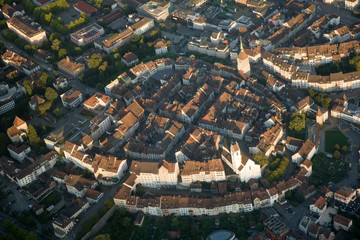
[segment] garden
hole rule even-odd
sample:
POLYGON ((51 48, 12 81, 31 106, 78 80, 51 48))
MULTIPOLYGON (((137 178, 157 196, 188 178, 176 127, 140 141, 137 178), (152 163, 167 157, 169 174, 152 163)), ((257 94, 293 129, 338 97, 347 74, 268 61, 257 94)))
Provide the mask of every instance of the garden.
POLYGON ((344 162, 339 159, 332 158, 328 157, 323 153, 318 153, 312 158, 313 166, 313 173, 311 178, 312 182, 315 186, 328 185, 329 182, 334 182, 334 183, 338 182, 347 175, 347 163, 344 162))

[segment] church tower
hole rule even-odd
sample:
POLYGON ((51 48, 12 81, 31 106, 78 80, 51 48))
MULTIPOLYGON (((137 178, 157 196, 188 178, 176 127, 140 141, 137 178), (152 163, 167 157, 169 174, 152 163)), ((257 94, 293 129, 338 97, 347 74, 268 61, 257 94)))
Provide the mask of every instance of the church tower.
POLYGON ((242 70, 243 71, 245 75, 250 76, 251 71, 250 66, 250 64, 248 56, 245 52, 243 48, 242 39, 240 36, 240 52, 237 58, 237 67, 238 71, 242 70))

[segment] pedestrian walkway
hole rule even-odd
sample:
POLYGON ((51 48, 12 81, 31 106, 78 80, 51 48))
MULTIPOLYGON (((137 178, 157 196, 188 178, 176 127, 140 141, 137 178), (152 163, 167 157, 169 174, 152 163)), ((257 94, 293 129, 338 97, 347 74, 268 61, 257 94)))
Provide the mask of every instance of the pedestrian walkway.
POLYGON ((347 128, 343 130, 343 132, 347 132, 351 129, 349 128, 347 128))

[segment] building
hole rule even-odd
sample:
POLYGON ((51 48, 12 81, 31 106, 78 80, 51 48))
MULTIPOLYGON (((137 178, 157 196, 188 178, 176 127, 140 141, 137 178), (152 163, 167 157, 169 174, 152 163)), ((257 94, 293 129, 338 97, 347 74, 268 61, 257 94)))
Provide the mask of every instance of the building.
POLYGON ((111 97, 108 96, 98 92, 84 102, 84 107, 89 110, 96 112, 100 112, 102 110, 106 109, 110 104, 112 100, 111 101, 111 97))
POLYGON ((46 154, 28 166, 17 173, 16 178, 16 183, 21 187, 23 187, 29 184, 38 179, 39 175, 53 168, 58 159, 58 154, 54 151, 50 151, 50 152, 46 154))
POLYGON ((54 229, 54 233, 56 237, 60 238, 64 238, 71 230, 74 226, 74 221, 69 219, 66 219, 60 216, 58 216, 52 221, 52 225, 54 229))
POLYGON ((31 150, 30 146, 25 144, 19 145, 9 144, 7 147, 8 150, 11 157, 16 160, 20 162, 23 162, 27 155, 31 150))
POLYGON ((154 19, 158 21, 165 21, 165 20, 169 15, 169 9, 170 9, 172 5, 173 4, 167 1, 150 1, 146 3, 141 5, 137 8, 138 13, 141 15, 147 16, 154 19))
POLYGON ((133 160, 129 171, 136 174, 137 177, 136 182, 137 184, 141 184, 145 186, 155 188, 164 185, 176 185, 178 180, 179 171, 179 167, 177 162, 173 163, 167 162, 166 160, 162 160, 159 162, 145 162, 137 161, 133 160))
POLYGON ((97 12, 97 9, 87 3, 83 1, 80 1, 78 2, 73 5, 74 9, 81 13, 82 12, 88 15, 91 15, 97 12))
POLYGON ((130 42, 131 41, 134 34, 132 30, 130 29, 126 29, 120 33, 116 33, 104 39, 99 40, 94 42, 95 47, 96 47, 103 50, 108 53, 111 53, 114 49, 122 47, 125 44, 130 42))
POLYGON ((88 189, 95 189, 98 184, 97 182, 92 180, 86 179, 82 177, 79 175, 74 175, 70 174, 67 179, 66 182, 66 187, 68 192, 76 196, 77 197, 84 197, 87 190, 88 189))
POLYGON ((23 16, 24 12, 23 10, 18 9, 18 8, 15 2, 14 1, 13 6, 6 4, 2 7, 1 11, 4 17, 7 19, 14 17, 22 18, 21 17, 23 16))
POLYGON ((71 89, 60 95, 61 100, 64 107, 67 107, 74 108, 78 106, 82 103, 83 99, 83 97, 82 93, 78 90, 74 88, 71 89))
POLYGON ((239 146, 237 142, 233 142, 229 148, 227 141, 224 141, 223 148, 221 155, 222 160, 237 174, 238 174, 241 181, 243 182, 247 182, 251 179, 257 179, 261 177, 261 172, 260 165, 256 164, 253 160, 249 159, 246 155, 242 153, 239 146))
POLYGON ((76 32, 70 34, 70 40, 79 46, 81 46, 92 42, 104 34, 104 29, 99 25, 95 23, 93 23, 83 28, 76 32))
POLYGON ((324 197, 320 196, 314 203, 309 206, 310 207, 310 211, 318 214, 321 215, 326 211, 327 207, 327 203, 324 197))
POLYGON ((160 55, 165 54, 168 52, 167 45, 166 41, 162 39, 159 39, 154 42, 154 47, 156 55, 160 55))
POLYGON ((26 137, 27 135, 28 128, 27 123, 18 117, 17 116, 14 118, 13 125, 13 126, 7 129, 7 134, 10 139, 13 143, 16 143, 23 142, 23 136, 26 137))
POLYGON ((29 103, 29 107, 34 111, 36 110, 38 106, 46 102, 46 101, 43 96, 40 96, 36 94, 37 95, 33 95, 30 99, 29 103))
POLYGON ((249 76, 251 73, 251 69, 248 55, 245 53, 242 42, 242 39, 240 39, 240 52, 237 58, 237 67, 238 71, 242 71, 245 75, 249 76))
POLYGON ((8 65, 12 66, 28 75, 29 75, 38 71, 39 69, 40 71, 40 65, 12 51, 8 50, 2 55, 2 60, 8 65))
POLYGON ((307 139, 298 152, 293 155, 292 156, 292 161, 298 164, 299 165, 301 161, 302 161, 306 159, 312 160, 311 159, 317 151, 318 150, 318 146, 316 146, 314 142, 309 139, 307 139))
POLYGON ((16 17, 12 17, 6 21, 8 28, 14 32, 21 38, 28 42, 29 44, 34 45, 43 45, 41 44, 47 41, 46 33, 41 27, 39 24, 36 24, 27 18, 22 18, 20 19, 16 17))
POLYGON ((21 89, 16 87, 16 86, 10 88, 8 84, 4 82, 1 82, 0 85, 0 115, 8 111, 9 111, 15 107, 15 103, 14 100, 20 95, 21 91, 21 89))
POLYGON ((346 230, 344 231, 349 231, 349 229, 352 225, 353 224, 351 219, 350 219, 338 214, 336 214, 333 219, 334 224, 334 228, 338 231, 341 229, 346 230))
POLYGON ((352 10, 354 10, 359 4, 359 0, 345 0, 345 9, 352 10))
POLYGON ((336 201, 342 204, 348 205, 350 202, 355 200, 356 198, 356 190, 355 190, 351 188, 342 187, 335 192, 334 196, 335 204, 336 202, 336 201))
POLYGON ((63 89, 67 87, 68 85, 68 80, 67 78, 63 76, 59 76, 55 81, 53 84, 54 88, 57 90, 63 89))
POLYGON ((271 239, 283 240, 284 239, 290 234, 290 229, 283 223, 277 218, 273 216, 269 217, 271 218, 266 219, 263 223, 265 227, 265 231, 269 234, 271 239))
POLYGON ((75 78, 77 77, 85 71, 85 67, 84 64, 80 63, 72 62, 69 58, 68 56, 57 63, 58 68, 68 74, 75 78))
POLYGON ((96 203, 102 198, 104 194, 103 193, 96 190, 91 189, 87 189, 85 193, 85 197, 87 201, 91 204, 96 203))
POLYGON ((138 56, 135 54, 131 52, 129 52, 125 54, 124 55, 121 59, 122 62, 128 67, 137 63, 138 62, 139 62, 138 56))
POLYGON ((199 182, 226 181, 225 171, 221 159, 211 159, 206 162, 190 161, 186 161, 183 166, 180 173, 182 182, 185 185, 189 185, 194 182, 199 182))
POLYGON ((47 5, 55 1, 53 0, 32 0, 35 5, 39 7, 42 7, 47 5))
POLYGON ((206 239, 207 240, 215 240, 219 239, 224 240, 235 240, 237 239, 235 234, 233 232, 226 230, 219 230, 210 234, 206 239))

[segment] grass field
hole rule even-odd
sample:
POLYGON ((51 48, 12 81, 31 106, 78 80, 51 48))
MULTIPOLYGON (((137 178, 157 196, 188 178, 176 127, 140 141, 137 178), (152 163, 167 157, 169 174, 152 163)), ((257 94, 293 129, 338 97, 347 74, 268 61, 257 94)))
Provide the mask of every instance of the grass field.
POLYGON ((339 144, 340 145, 340 149, 343 145, 349 146, 349 144, 346 137, 338 130, 332 130, 330 131, 326 131, 325 134, 325 151, 331 153, 333 153, 335 150, 335 144, 339 144))

